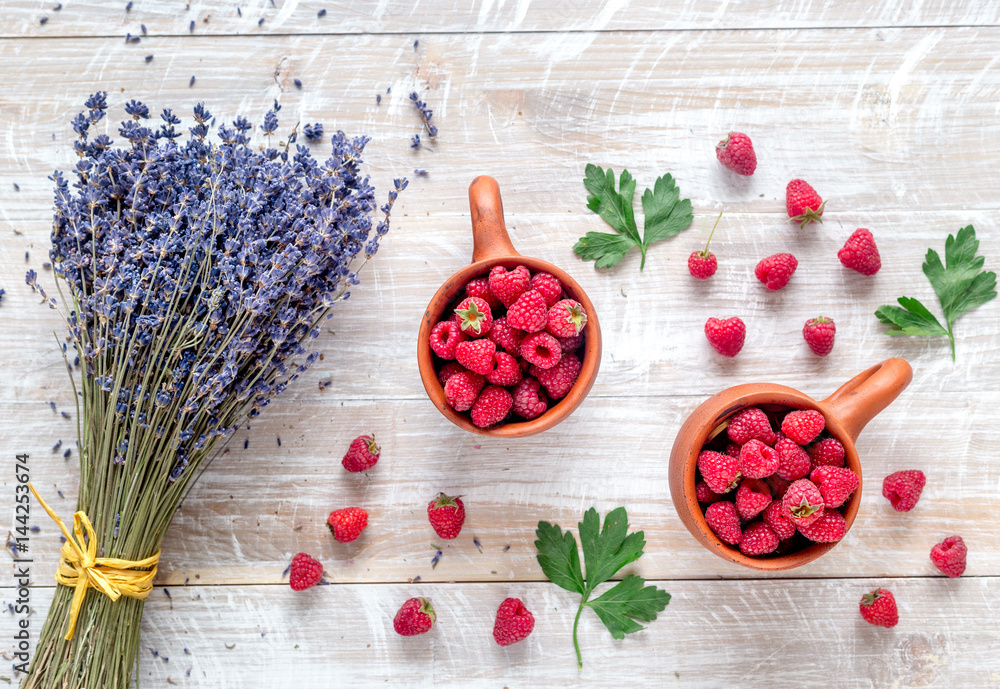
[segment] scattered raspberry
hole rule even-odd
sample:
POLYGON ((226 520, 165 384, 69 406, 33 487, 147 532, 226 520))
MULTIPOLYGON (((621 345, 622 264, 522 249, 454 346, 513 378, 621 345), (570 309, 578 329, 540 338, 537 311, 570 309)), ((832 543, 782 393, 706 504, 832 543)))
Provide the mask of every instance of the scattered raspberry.
POLYGON ((467 297, 457 307, 454 312, 461 330, 470 336, 477 337, 484 335, 490 331, 493 319, 490 307, 486 301, 478 297, 467 297))
POLYGON ((512 598, 507 598, 500 604, 496 616, 493 633, 494 640, 501 646, 508 646, 524 639, 532 632, 534 625, 534 618, 532 614, 524 605, 520 599, 512 598))
POLYGON ((774 552, 779 544, 779 537, 766 523, 759 521, 753 523, 744 529, 742 538, 739 544, 740 551, 745 555, 758 556, 774 552))
POLYGON ((452 497, 440 493, 429 502, 427 509, 428 518, 435 532, 440 538, 448 540, 456 539, 459 534, 465 519, 465 508, 460 496, 452 497))
POLYGON ((730 419, 726 429, 729 437, 733 442, 742 445, 752 439, 758 440, 767 445, 774 445, 776 437, 766 413, 759 408, 751 407, 738 412, 730 419))
POLYGON ((496 311, 501 305, 501 303, 489 288, 489 281, 487 277, 471 279, 465 286, 467 296, 472 297, 477 297, 486 301, 492 311, 496 311))
POLYGON ((743 479, 736 493, 735 502, 737 511, 742 519, 749 520, 754 518, 768 507, 772 501, 770 490, 763 481, 753 478, 743 479))
POLYGON ((797 533, 798 529, 784 510, 780 500, 774 499, 763 512, 762 518, 765 523, 772 528, 781 541, 792 537, 797 533))
POLYGON ((810 349, 818 356, 827 356, 833 349, 836 330, 835 324, 833 320, 822 316, 805 321, 802 332, 803 336, 810 349))
POLYGON ((784 479, 775 474, 766 478, 765 481, 767 483, 771 490, 773 500, 777 501, 781 500, 791 485, 792 481, 784 479))
POLYGON ((360 472, 368 470, 378 462, 380 454, 380 448, 375 442, 374 435, 362 435, 353 440, 342 461, 343 468, 351 472, 360 472))
POLYGON ((778 455, 778 467, 775 472, 779 477, 791 481, 806 477, 809 473, 811 468, 811 462, 808 452, 787 437, 782 437, 775 445, 775 450, 778 455))
POLYGON ((905 512, 912 510, 916 506, 927 479, 921 470, 905 470, 892 473, 883 480, 883 496, 889 500, 895 510, 905 512))
POLYGON ((301 591, 312 587, 319 583, 322 578, 323 572, 323 565, 306 553, 298 553, 293 558, 290 565, 289 578, 290 587, 295 591, 301 591))
POLYGON ((505 307, 509 308, 522 294, 530 289, 530 274, 527 268, 523 266, 518 266, 509 272, 502 266, 497 265, 489 272, 488 283, 491 291, 505 307))
POLYGON ((562 354, 561 347, 557 339, 549 333, 541 332, 527 335, 522 341, 521 348, 521 355, 525 360, 541 369, 550 369, 558 363, 562 354))
POLYGON ((779 457, 777 451, 758 440, 752 438, 741 447, 739 459, 740 471, 744 476, 751 478, 763 478, 775 473, 779 465, 779 457))
POLYGON ((530 289, 538 291, 544 297, 547 307, 551 308, 561 299, 563 291, 563 287, 560 281, 554 276, 548 273, 540 272, 532 276, 530 283, 530 289))
POLYGON ((484 376, 464 370, 450 377, 444 387, 447 404, 456 411, 467 411, 472 407, 485 383, 484 376))
POLYGON ((799 223, 801 228, 814 221, 822 223, 822 216, 825 203, 822 199, 810 185, 801 179, 796 179, 789 182, 786 188, 786 208, 788 215, 793 222, 799 223))
POLYGON ((510 392, 504 388, 496 385, 486 387, 478 396, 471 410, 471 419, 474 425, 481 428, 486 428, 494 425, 505 419, 511 410, 513 400, 510 392))
POLYGON ((798 263, 797 259, 790 253, 783 253, 770 256, 761 260, 755 268, 755 276, 765 285, 768 290, 779 290, 786 286, 797 267, 798 263))
POLYGON ((826 438, 810 446, 807 450, 811 461, 811 468, 814 469, 819 466, 834 466, 843 467, 845 464, 845 456, 846 452, 843 445, 839 441, 834 438, 826 438))
POLYGON ((341 543, 347 543, 356 540, 367 525, 368 515, 364 509, 357 507, 350 507, 342 509, 335 510, 328 515, 327 525, 336 540, 341 543))
POLYGON ((559 340, 560 346, 563 352, 573 352, 579 349, 583 343, 583 334, 577 334, 579 335, 562 338, 556 338, 559 340))
POLYGON ((878 588, 862 596, 860 604, 860 613, 865 620, 871 624, 888 628, 895 627, 899 619, 897 605, 893 594, 885 588, 878 588))
POLYGON ((730 132, 725 140, 719 142, 716 146, 716 155, 718 160, 728 169, 741 175, 748 176, 752 175, 756 169, 757 161, 751 140, 747 135, 739 132, 730 132))
POLYGON ((505 316, 494 321, 488 336, 497 346, 502 348, 508 353, 514 356, 520 355, 520 345, 525 333, 510 326, 505 316))
POLYGON ((705 513, 706 522, 715 534, 724 542, 733 545, 740 543, 742 536, 740 518, 734 503, 726 501, 721 501, 709 505, 705 513))
POLYGON ((959 577, 966 569, 967 548, 962 538, 956 535, 947 538, 933 547, 930 553, 930 558, 938 569, 949 577, 959 577))
POLYGON ((825 504, 817 486, 807 479, 799 479, 791 484, 781 500, 785 511, 789 516, 792 522, 798 527, 808 526, 821 517, 825 504))
POLYGON ((453 375, 460 372, 465 371, 465 368, 456 362, 452 361, 445 364, 438 372, 438 378, 442 387, 446 384, 447 380, 453 375))
POLYGON ((435 354, 443 359, 450 360, 455 358, 455 353, 457 345, 462 342, 467 340, 468 338, 461 330, 460 326, 453 320, 438 322, 433 328, 430 335, 430 345, 435 354))
POLYGON ((566 395, 574 385, 582 365, 580 359, 574 354, 564 354, 556 365, 549 369, 542 369, 537 366, 532 366, 530 372, 545 387, 550 399, 560 399, 566 395))
POLYGON ((506 315, 507 321, 511 327, 530 333, 538 332, 546 328, 547 308, 544 297, 538 291, 530 290, 521 294, 515 303, 510 306, 506 315))
POLYGON ((689 273, 694 277, 701 280, 708 279, 716 273, 718 266, 716 255, 706 250, 692 252, 688 259, 688 265, 689 273))
POLYGON ((706 337, 711 345, 719 354, 729 357, 735 357, 742 348, 745 340, 746 330, 744 322, 736 316, 725 320, 714 318, 707 319, 704 329, 706 337))
POLYGON ((782 422, 781 430, 788 438, 800 445, 806 445, 815 439, 825 428, 825 420, 820 412, 813 410, 797 410, 787 413, 782 422))
POLYGON ((393 623, 394 631, 403 636, 413 636, 428 632, 436 621, 436 614, 431 605, 429 600, 425 598, 411 598, 404 603, 394 617, 393 623))
POLYGON ((831 466, 819 466, 812 470, 809 476, 810 480, 819 488, 826 508, 836 508, 843 505, 860 484, 860 477, 854 472, 847 468, 831 466))
POLYGON ((819 518, 807 525, 799 525, 798 529, 805 537, 814 542, 823 543, 829 543, 841 540, 846 532, 847 528, 845 518, 835 509, 826 509, 821 510, 819 518))
POLYGON ((547 314, 545 330, 556 337, 570 337, 578 335, 583 329, 587 321, 587 315, 582 305, 571 299, 563 299, 550 308, 547 314))
POLYGON ((527 377, 522 380, 513 391, 512 409, 514 413, 528 420, 535 418, 546 411, 548 404, 548 397, 541 389, 541 385, 535 378, 527 377))
POLYGON ((717 502, 724 496, 712 490, 704 480, 696 482, 695 491, 698 502, 706 504, 709 504, 717 502))
POLYGON ((488 339, 478 339, 459 343, 455 350, 456 361, 472 372, 485 376, 493 371, 493 364, 496 347, 495 343, 488 339))
POLYGON ((875 275, 881 268, 880 256, 872 234, 868 229, 860 228, 853 233, 846 242, 843 248, 839 250, 838 256, 842 264, 846 267, 867 276, 875 275))
POLYGON ((738 461, 734 458, 711 450, 705 450, 700 453, 697 462, 697 467, 701 473, 704 480, 714 492, 722 494, 728 493, 738 485, 741 478, 738 461))
POLYGON ((511 386, 517 384, 522 378, 522 373, 520 365, 515 357, 505 352, 497 352, 494 356, 494 370, 488 374, 486 379, 491 384, 503 386, 511 386))

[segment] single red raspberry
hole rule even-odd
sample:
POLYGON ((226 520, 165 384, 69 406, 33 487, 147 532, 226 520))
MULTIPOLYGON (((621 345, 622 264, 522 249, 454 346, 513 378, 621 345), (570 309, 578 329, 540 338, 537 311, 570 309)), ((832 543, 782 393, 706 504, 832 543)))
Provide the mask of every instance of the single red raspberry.
POLYGON ((728 169, 741 175, 748 176, 753 174, 757 165, 756 155, 750 138, 745 134, 738 132, 730 132, 727 137, 716 145, 716 155, 718 160, 728 169))
POLYGON ((551 369, 560 361, 562 354, 561 346, 556 338, 545 331, 526 335, 521 344, 521 356, 527 361, 542 369, 551 369))
POLYGON ((742 475, 751 478, 763 478, 775 473, 779 465, 779 457, 777 451, 758 440, 752 438, 741 447, 739 459, 740 470, 742 475))
POLYGON ((822 495, 817 486, 807 479, 799 479, 791 484, 782 499, 783 509, 797 527, 807 526, 819 519, 825 506, 822 495))
POLYGON ((831 466, 819 466, 811 471, 809 478, 820 490, 826 508, 837 508, 843 505, 860 484, 860 478, 856 473, 847 468, 831 466))
POLYGON ((776 474, 766 478, 765 481, 771 489, 772 497, 774 501, 780 501, 786 493, 792 482, 781 477, 776 474))
POLYGON ((484 300, 489 306, 491 311, 495 311, 501 307, 501 302, 491 291, 489 285, 489 281, 487 277, 480 277, 469 281, 466 285, 466 294, 470 297, 477 297, 484 300))
POLYGON ((439 322, 433 327, 429 338, 431 347, 435 354, 443 359, 450 360, 455 358, 455 351, 458 344, 468 339, 459 326, 454 320, 439 322))
POLYGON ((545 330, 556 337, 572 337, 578 335, 583 329, 587 322, 587 315, 582 305, 571 299, 563 299, 550 308, 547 314, 545 330))
POLYGON ((775 499, 767 506, 762 515, 763 522, 769 525, 781 540, 789 539, 797 533, 798 529, 785 512, 782 504, 780 500, 775 499))
POLYGON ((711 450, 704 450, 698 455, 697 467, 708 486, 716 493, 725 494, 737 487, 741 478, 738 461, 734 458, 711 450))
POLYGON ((520 345, 525 333, 510 326, 505 316, 494 320, 488 336, 498 347, 503 348, 506 352, 514 356, 520 355, 520 345))
POLYGON ((704 328, 706 337, 711 345, 719 354, 729 357, 734 357, 739 353, 743 346, 746 334, 746 328, 744 322, 737 317, 721 320, 713 317, 707 320, 704 328))
POLYGON ((450 377, 444 387, 447 404, 456 411, 460 412, 469 410, 473 405, 480 392, 485 384, 485 376, 464 370, 450 377))
POLYGON ((927 479, 921 470, 906 470, 895 472, 887 476, 883 482, 883 496, 889 500, 895 510, 905 512, 912 510, 916 506, 927 479))
POLYGON ((808 447, 807 449, 811 462, 811 470, 819 466, 834 466, 843 467, 845 464, 845 458, 846 452, 843 445, 839 441, 834 438, 825 438, 808 447))
POLYGON ((486 428, 497 424, 506 418, 512 407, 512 396, 506 389, 495 385, 486 387, 479 395, 473 405, 470 413, 473 424, 481 428, 486 428))
POLYGON ((574 352, 582 346, 584 338, 582 333, 575 336, 562 338, 557 338, 559 341, 562 352, 574 352))
POLYGON ((493 632, 494 640, 501 646, 508 646, 524 639, 532 632, 534 625, 534 618, 532 614, 524 605, 520 599, 512 598, 507 598, 500 605, 497 612, 493 632))
POLYGON ((822 223, 822 216, 825 204, 823 200, 809 184, 799 178, 789 182, 786 188, 786 208, 789 218, 794 222, 799 223, 801 228, 814 221, 822 223))
POLYGON ((898 609, 893 593, 883 588, 878 588, 862 596, 860 604, 860 612, 863 618, 871 624, 888 628, 895 627, 899 620, 898 609))
POLYGON ((563 291, 563 287, 560 281, 554 276, 548 273, 540 272, 532 276, 530 282, 530 289, 538 291, 544 297, 547 307, 552 308, 562 297, 563 291))
POLYGON ((867 276, 873 275, 881 269, 881 262, 879 253, 872 234, 868 229, 860 228, 853 233, 839 251, 838 256, 842 264, 846 267, 867 276))
POLYGON ((806 445, 814 440, 825 428, 825 420, 821 413, 815 410, 797 410, 787 413, 782 422, 781 431, 792 441, 800 445, 806 445))
POLYGON ((518 361, 511 355, 504 352, 496 352, 494 356, 494 369, 488 374, 486 378, 488 382, 495 385, 510 386, 517 384, 522 378, 522 372, 518 361))
POLYGON ((521 294, 515 303, 510 306, 506 315, 507 321, 511 327, 530 333, 542 331, 546 327, 547 309, 544 297, 538 291, 530 290, 521 294))
POLYGON ((479 337, 488 333, 492 325, 493 318, 490 307, 484 299, 477 297, 466 297, 454 311, 462 331, 473 337, 479 337))
POLYGON ((779 463, 775 473, 781 478, 791 481, 806 477, 809 473, 811 466, 810 457, 806 451, 789 438, 784 437, 775 443, 775 449, 778 455, 779 463))
POLYGON ((289 579, 290 587, 295 591, 300 591, 313 587, 321 581, 323 573, 323 565, 306 553, 298 553, 292 559, 289 572, 289 579))
POLYGON ((375 442, 374 435, 362 435, 353 440, 342 461, 343 468, 351 472, 360 472, 368 470, 378 462, 380 454, 380 448, 375 442))
POLYGON ((465 508, 460 496, 450 497, 443 493, 439 493, 436 497, 429 502, 427 509, 428 519, 436 534, 441 538, 447 540, 455 539, 459 535, 465 519, 465 508))
POLYGON ((803 327, 802 333, 806 342, 813 353, 819 356, 827 356, 833 349, 836 330, 835 324, 833 320, 822 316, 807 320, 803 327))
POLYGON ((574 354, 564 354, 556 365, 548 369, 543 369, 533 364, 530 369, 531 374, 545 387, 550 399, 560 399, 568 393, 575 383, 582 365, 580 359, 574 354))
POLYGON ((948 537, 933 547, 930 553, 930 558, 938 569, 949 577, 959 577, 966 569, 967 548, 962 538, 956 535, 948 537))
POLYGON ((740 551, 745 555, 754 556, 764 555, 775 551, 778 547, 780 539, 771 527, 760 520, 751 524, 744 529, 742 538, 739 544, 740 551))
POLYGON ((806 525, 799 525, 798 529, 800 533, 811 541, 821 543, 829 543, 841 540, 846 532, 847 528, 845 518, 835 509, 824 508, 821 512, 818 519, 806 525))
POLYGON ((688 265, 689 273, 695 278, 704 280, 709 278, 717 272, 718 265, 716 256, 712 253, 707 251, 693 251, 688 259, 688 265))
POLYGON ((779 290, 786 286, 797 267, 798 263, 797 259, 790 253, 782 253, 770 256, 761 260, 755 268, 755 274, 759 281, 765 284, 768 290, 779 290))
POLYGON ((403 636, 412 636, 425 633, 431 629, 436 619, 436 614, 427 598, 411 598, 404 603, 394 617, 393 623, 394 631, 403 636))
POLYGON ((705 513, 706 522, 719 539, 728 544, 735 545, 739 543, 742 536, 740 518, 736 508, 733 503, 726 501, 721 501, 709 505, 705 513))
POLYGON ((751 520, 767 508, 772 501, 769 487, 763 481, 753 478, 747 478, 742 481, 736 492, 735 504, 740 517, 745 520, 751 520))
POLYGON ((498 265, 493 267, 489 274, 488 283, 491 291, 505 307, 509 308, 526 291, 530 290, 530 271, 524 266, 518 266, 509 272, 502 266, 498 265))
POLYGON ((327 526, 338 542, 343 543, 351 542, 357 539, 367 525, 368 515, 364 509, 357 507, 350 507, 342 509, 335 510, 328 515, 327 526))
POLYGON ((493 369, 493 362, 496 349, 495 343, 488 339, 477 339, 460 343, 456 348, 456 360, 470 371, 482 375, 488 375, 493 369))
POLYGON ((441 385, 444 386, 449 378, 456 373, 467 370, 457 362, 451 361, 442 366, 438 373, 438 378, 441 385))
POLYGON ((541 384, 534 378, 526 377, 517 385, 512 394, 513 399, 512 408, 514 413, 528 420, 535 418, 546 411, 548 404, 548 397, 541 389, 541 384))
POLYGON ((742 410, 730 418, 726 429, 729 438, 735 443, 742 445, 753 438, 767 445, 773 445, 777 437, 772 429, 770 421, 765 412, 755 407, 750 407, 742 410))
POLYGON ((696 483, 695 488, 696 497, 699 503, 709 504, 717 502, 723 498, 723 496, 713 491, 704 480, 703 480, 696 483))

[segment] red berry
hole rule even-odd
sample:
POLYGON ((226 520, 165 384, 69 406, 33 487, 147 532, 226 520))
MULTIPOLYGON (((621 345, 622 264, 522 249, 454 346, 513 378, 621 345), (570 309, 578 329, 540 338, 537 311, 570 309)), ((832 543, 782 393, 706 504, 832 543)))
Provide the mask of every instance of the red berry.
POLYGON ((818 356, 827 356, 833 349, 836 330, 835 324, 833 320, 822 316, 805 321, 802 332, 803 336, 810 349, 818 356))
POLYGON ((825 420, 820 412, 813 410, 797 410, 787 413, 782 422, 781 430, 788 438, 800 445, 806 445, 815 439, 825 428, 825 420))
POLYGON ((502 266, 493 266, 489 274, 488 283, 491 291, 505 307, 509 308, 526 291, 530 290, 530 274, 527 268, 523 266, 518 266, 509 272, 502 266))
POLYGON ((484 376, 464 370, 450 377, 444 387, 447 404, 456 411, 466 411, 472 407, 477 397, 485 384, 484 376))
POLYGON ((789 182, 786 188, 786 208, 788 215, 792 221, 799 223, 802 229, 811 222, 822 222, 822 216, 825 203, 822 199, 810 185, 801 179, 796 179, 789 182))
POLYGON ((394 617, 393 623, 394 631, 403 636, 412 636, 425 633, 431 629, 436 619, 436 614, 431 605, 429 600, 424 598, 411 598, 404 603, 394 617))
POLYGON ((726 429, 730 440, 741 446, 753 438, 767 445, 775 444, 776 437, 766 413, 759 408, 752 407, 741 410, 730 419, 726 429))
POLYGON ((579 349, 583 343, 583 336, 582 333, 577 335, 569 337, 556 337, 559 341, 562 352, 573 352, 579 349))
POLYGON ((806 477, 809 473, 811 466, 810 457, 806 451, 789 438, 782 437, 774 446, 778 456, 779 463, 775 473, 781 478, 791 481, 806 477))
POLYGON ((776 474, 766 478, 765 481, 771 489, 773 500, 777 501, 781 500, 793 482, 782 478, 776 474))
POLYGON ((706 251, 696 251, 691 253, 688 259, 688 268, 691 275, 698 279, 707 279, 715 274, 718 267, 717 258, 713 253, 706 251))
POLYGON ((700 453, 697 460, 697 467, 708 486, 715 492, 721 494, 727 493, 737 486, 741 478, 738 460, 732 457, 710 450, 705 450, 700 453))
POLYGON ((817 486, 807 479, 799 479, 791 484, 782 499, 785 512, 797 527, 807 526, 820 518, 825 505, 822 495, 817 486))
POLYGON ((739 544, 740 551, 745 555, 758 556, 773 552, 777 549, 780 540, 777 534, 766 523, 759 521, 751 524, 744 529, 742 538, 739 544))
POLYGON ((836 466, 843 467, 845 463, 845 450, 843 445, 839 441, 834 438, 825 438, 810 446, 807 450, 811 461, 811 470, 819 466, 836 466))
POLYGON ((521 342, 521 356, 527 361, 542 369, 550 369, 560 362, 562 354, 561 346, 556 338, 547 332, 540 332, 527 335, 521 342))
POLYGON ((465 511, 464 504, 459 496, 453 497, 448 496, 440 492, 428 505, 427 510, 428 518, 434 530, 439 537, 446 540, 454 539, 459 535, 465 519, 465 511))
POLYGON ((806 525, 799 525, 798 529, 805 537, 814 542, 823 543, 829 543, 841 540, 847 531, 846 522, 843 516, 835 509, 826 508, 822 510, 818 519, 806 525))
POLYGON ((349 507, 331 512, 327 521, 327 526, 338 542, 347 543, 356 540, 367 525, 368 515, 364 509, 356 507, 349 507))
POLYGON ((452 361, 444 364, 438 372, 438 378, 440 383, 443 387, 451 376, 459 372, 467 370, 465 368, 456 362, 452 361))
POLYGON ((518 356, 520 352, 520 345, 525 333, 510 326, 505 316, 494 321, 488 335, 489 339, 493 341, 497 346, 502 348, 508 353, 514 356, 518 356))
POLYGON ((863 618, 871 624, 888 628, 895 627, 899 619, 897 605, 893 594, 885 588, 878 588, 862 596, 860 603, 860 612, 863 618))
POLYGON ((535 290, 530 290, 521 294, 515 303, 510 306, 506 315, 507 321, 511 327, 530 333, 542 331, 546 327, 547 307, 543 295, 535 290))
POLYGON ((514 413, 528 420, 535 418, 546 411, 548 404, 547 394, 541 391, 541 384, 535 378, 527 377, 520 382, 512 393, 513 400, 512 409, 514 413))
POLYGON ((831 466, 819 466, 811 471, 809 478, 818 487, 823 498, 825 507, 830 508, 836 508, 843 505, 860 484, 860 478, 856 473, 847 468, 831 466))
POLYGON ((735 357, 742 348, 745 340, 746 330, 744 322, 736 316, 725 320, 710 318, 705 322, 705 334, 710 344, 719 354, 729 357, 735 357))
POLYGON ((479 337, 489 332, 493 320, 491 310, 487 302, 479 297, 468 297, 462 301, 454 311, 462 331, 473 337, 479 337))
POLYGON ((319 583, 322 578, 323 572, 323 565, 306 553, 298 553, 292 559, 289 572, 289 579, 290 587, 296 591, 301 591, 312 587, 319 583))
POLYGON ((748 176, 753 174, 756 168, 757 161, 751 140, 747 135, 739 132, 730 132, 725 140, 719 142, 716 146, 717 159, 728 169, 741 175, 748 176))
POLYGON ((551 308, 561 299, 563 291, 563 287, 560 281, 554 276, 548 273, 540 272, 532 276, 530 283, 530 289, 538 291, 544 297, 547 307, 551 308))
POLYGON ((484 300, 490 307, 491 311, 495 311, 500 308, 501 303, 490 289, 488 277, 481 277, 469 281, 466 285, 466 294, 470 297, 477 297, 484 300))
POLYGON ((500 605, 497 612, 493 632, 494 640, 501 646, 508 646, 524 639, 532 632, 534 625, 534 618, 532 614, 524 605, 520 599, 512 598, 507 598, 500 605))
POLYGON ((761 260, 755 268, 755 276, 765 285, 768 290, 779 290, 786 286, 797 267, 798 263, 797 259, 790 253, 783 253, 770 256, 761 260))
POLYGON ((517 384, 522 378, 522 372, 520 366, 516 358, 505 352, 496 352, 494 356, 494 369, 488 374, 486 378, 488 382, 495 385, 510 386, 517 384))
POLYGON ((781 541, 792 537, 797 533, 798 529, 784 510, 781 500, 775 499, 767 506, 762 515, 763 522, 769 525, 781 541))
POLYGON ((930 553, 930 558, 938 569, 949 577, 959 577, 966 569, 967 548, 962 538, 956 535, 948 537, 933 547, 930 553))
POLYGON ((512 396, 505 388, 494 385, 487 387, 481 392, 473 405, 470 413, 473 424, 481 428, 486 428, 497 424, 506 418, 512 407, 512 396))
POLYGON ((752 438, 741 447, 739 458, 740 470, 743 476, 751 478, 763 478, 775 473, 779 465, 779 459, 777 451, 758 440, 752 438))
POLYGON ((582 305, 571 299, 565 299, 558 302, 549 309, 546 318, 546 331, 557 337, 572 337, 578 335, 583 329, 587 322, 587 315, 582 305))
POLYGON ((860 228, 853 233, 845 243, 844 247, 838 251, 838 256, 842 264, 846 267, 867 276, 873 275, 881 269, 881 262, 879 253, 872 234, 868 229, 860 228))
POLYGON ((927 479, 921 470, 906 470, 895 472, 887 476, 883 482, 883 496, 889 500, 895 510, 903 512, 908 512, 916 506, 927 479))
POLYGON ((533 365, 530 369, 531 374, 544 386, 550 399, 560 399, 568 393, 576 381, 582 365, 580 359, 574 354, 569 353, 563 355, 553 367, 545 369, 533 365))
POLYGON ((351 472, 360 472, 368 470, 378 462, 380 454, 380 448, 375 442, 374 435, 362 435, 353 440, 342 461, 343 468, 351 472))
POLYGON ((734 457, 738 459, 740 454, 741 448, 740 444, 734 443, 727 443, 726 450, 725 454, 734 457))
POLYGON ((437 356, 447 360, 454 359, 457 345, 462 342, 467 340, 468 338, 462 331, 459 325, 453 320, 438 322, 432 329, 430 336, 430 346, 437 356))
POLYGON ((482 375, 488 375, 493 369, 493 364, 496 347, 495 343, 488 339, 477 339, 459 343, 455 351, 457 361, 470 371, 482 375))
POLYGON ((696 497, 699 503, 710 504, 717 502, 724 496, 712 490, 704 480, 703 480, 696 483, 695 488, 696 497))
POLYGON ((723 542, 733 545, 740 543, 742 535, 739 515, 733 503, 726 501, 711 503, 705 511, 706 522, 712 530, 723 542))
POLYGON ((743 479, 736 492, 735 503, 738 512, 743 520, 749 520, 754 518, 768 507, 772 501, 770 490, 763 481, 753 478, 743 479))

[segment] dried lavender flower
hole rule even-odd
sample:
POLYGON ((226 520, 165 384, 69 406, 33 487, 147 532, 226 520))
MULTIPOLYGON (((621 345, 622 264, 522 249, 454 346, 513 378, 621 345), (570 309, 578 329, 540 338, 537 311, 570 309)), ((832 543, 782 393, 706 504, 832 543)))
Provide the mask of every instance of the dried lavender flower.
POLYGON ((319 141, 323 138, 324 129, 322 123, 317 123, 313 124, 306 124, 303 129, 305 137, 307 141, 319 141))
POLYGON ((125 7, 125 11, 127 12, 131 10, 133 6, 133 1, 129 0, 126 5, 125 7))
POLYGON ((413 173, 419 176, 425 176, 428 174, 427 170, 423 169, 414 169, 413 173))
POLYGON ((411 148, 418 149, 421 145, 420 135, 416 133, 411 139, 411 148))
POLYGON ((302 83, 300 79, 294 77, 293 82, 297 88, 301 88, 302 87, 302 83))
POLYGON ((195 82, 196 78, 193 74, 190 78, 189 83, 189 87, 193 86, 195 82))
POLYGON ((189 32, 193 34, 195 27, 196 24, 194 20, 191 20, 189 24, 189 32))
POLYGON ((39 24, 43 25, 47 23, 49 17, 45 16, 41 16, 39 20, 39 24))
POLYGON ((149 54, 145 56, 145 61, 148 62, 152 61, 154 56, 152 55, 154 54, 149 54))
POLYGON ((328 11, 325 8, 321 9, 317 12, 317 17, 322 17, 326 15, 328 11))
POLYGON ((416 91, 409 94, 409 99, 413 102, 415 107, 419 111, 421 120, 426 128, 428 135, 431 140, 435 139, 438 133, 437 127, 430 123, 434 112, 419 97, 416 91))
POLYGON ((376 94, 376 103, 377 105, 381 103, 381 94, 376 94))

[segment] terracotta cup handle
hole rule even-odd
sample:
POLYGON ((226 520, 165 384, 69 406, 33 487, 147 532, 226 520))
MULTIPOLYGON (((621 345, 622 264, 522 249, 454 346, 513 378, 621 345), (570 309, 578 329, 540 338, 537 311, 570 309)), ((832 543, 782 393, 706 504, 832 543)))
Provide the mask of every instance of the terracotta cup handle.
POLYGON ((832 416, 838 419, 853 442, 868 423, 892 402, 905 389, 912 379, 912 368, 904 359, 891 358, 866 370, 849 380, 825 400, 823 404, 832 416))
POLYGON ((474 244, 472 261, 477 262, 485 260, 520 256, 511 243, 505 224, 498 182, 491 177, 483 175, 475 178, 469 186, 469 196, 474 244))

